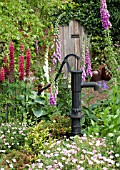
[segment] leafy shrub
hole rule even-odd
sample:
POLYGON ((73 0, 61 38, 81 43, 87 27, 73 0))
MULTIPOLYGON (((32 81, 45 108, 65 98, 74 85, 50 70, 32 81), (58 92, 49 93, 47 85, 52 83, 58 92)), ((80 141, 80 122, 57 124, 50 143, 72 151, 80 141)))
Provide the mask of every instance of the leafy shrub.
POLYGON ((91 120, 91 124, 93 124, 87 128, 87 133, 90 134, 98 132, 102 136, 106 136, 107 141, 111 146, 115 146, 113 148, 114 152, 119 153, 120 153, 120 148, 118 142, 118 141, 120 134, 120 114, 120 94, 120 90, 119 81, 117 81, 115 80, 113 85, 111 89, 108 93, 108 98, 98 105, 97 106, 94 110, 94 112, 98 119, 97 121, 91 120))
POLYGON ((98 104, 94 111, 94 112, 98 119, 98 121, 96 122, 92 120, 91 123, 92 123, 92 127, 88 127, 88 130, 90 133, 95 132, 100 132, 102 136, 106 136, 110 133, 114 133, 113 134, 120 132, 120 116, 119 118, 120 109, 119 104, 120 106, 120 87, 118 81, 114 81, 114 83, 111 89, 108 93, 108 98, 101 103, 98 104))
POLYGON ((49 129, 50 133, 52 137, 53 138, 57 138, 57 139, 64 136, 65 135, 69 134, 71 131, 71 121, 70 117, 62 115, 54 115, 49 119, 51 120, 47 123, 45 123, 49 126, 47 126, 49 129))
POLYGON ((33 152, 33 153, 37 154, 40 150, 46 148, 45 143, 49 143, 49 145, 52 141, 52 139, 57 139, 61 137, 62 135, 62 138, 65 134, 66 136, 66 132, 70 133, 70 119, 67 118, 67 116, 55 115, 56 116, 51 116, 50 120, 46 121, 47 120, 42 120, 36 125, 31 128, 29 133, 25 140, 25 147, 29 152, 33 152))
POLYGON ((26 150, 28 150, 30 152, 37 153, 42 149, 45 147, 44 143, 51 140, 49 136, 49 130, 48 128, 44 129, 42 129, 42 120, 40 124, 39 122, 39 124, 34 126, 31 128, 29 133, 25 140, 25 146, 26 150))

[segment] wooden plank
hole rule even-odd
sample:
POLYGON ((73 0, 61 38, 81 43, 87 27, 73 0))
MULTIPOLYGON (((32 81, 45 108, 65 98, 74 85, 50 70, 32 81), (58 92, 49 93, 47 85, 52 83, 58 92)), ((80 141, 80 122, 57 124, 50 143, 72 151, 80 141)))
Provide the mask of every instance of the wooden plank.
POLYGON ((82 29, 83 31, 82 27, 83 28, 79 23, 79 35, 80 33, 79 43, 80 55, 80 59, 79 66, 78 66, 80 70, 82 63, 81 65, 82 61, 82 42, 83 44, 82 40, 83 36, 82 38, 82 29))
MULTIPOLYGON (((75 39, 75 54, 79 56, 80 56, 80 40, 79 39, 75 39)), ((78 21, 75 21, 74 24, 74 30, 75 32, 74 31, 75 34, 79 34, 79 25, 78 21)), ((76 60, 75 61, 75 68, 73 69, 77 70, 79 68, 77 68, 80 61, 76 60)))
POLYGON ((83 26, 82 28, 82 62, 80 67, 84 66, 83 65, 85 54, 85 34, 83 26), (84 53, 84 57, 83 55, 84 53))
MULTIPOLYGON (((70 21, 69 26, 69 54, 74 54, 74 40, 75 39, 71 38, 71 34, 74 34, 74 26, 73 28, 74 21, 70 21)), ((74 58, 72 57, 70 58, 68 59, 70 60, 68 60, 70 64, 71 68, 71 70, 74 65, 74 58)))
MULTIPOLYGON (((68 45, 69 41, 69 33, 68 35, 69 30, 69 26, 64 26, 64 57, 69 54, 69 43, 68 45)), ((64 67, 65 75, 66 78, 68 75, 68 70, 66 64, 64 67)))
POLYGON ((69 26, 64 26, 64 44, 65 56, 64 57, 69 54, 69 33, 68 35, 69 31, 69 26))

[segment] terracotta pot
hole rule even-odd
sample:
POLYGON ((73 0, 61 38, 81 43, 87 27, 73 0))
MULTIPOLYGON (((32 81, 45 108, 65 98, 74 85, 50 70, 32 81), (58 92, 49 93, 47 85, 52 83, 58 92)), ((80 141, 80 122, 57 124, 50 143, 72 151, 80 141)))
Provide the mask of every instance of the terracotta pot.
POLYGON ((105 66, 103 65, 101 65, 100 64, 99 69, 101 73, 101 80, 104 80, 109 81, 111 78, 111 73, 106 71, 105 66))
POLYGON ((107 74, 106 68, 105 70, 105 66, 102 70, 102 72, 101 79, 104 80, 109 81, 111 79, 111 75, 109 71, 107 74))
POLYGON ((96 82, 101 80, 101 76, 100 71, 96 70, 93 70, 92 72, 92 76, 91 81, 95 81, 96 82))

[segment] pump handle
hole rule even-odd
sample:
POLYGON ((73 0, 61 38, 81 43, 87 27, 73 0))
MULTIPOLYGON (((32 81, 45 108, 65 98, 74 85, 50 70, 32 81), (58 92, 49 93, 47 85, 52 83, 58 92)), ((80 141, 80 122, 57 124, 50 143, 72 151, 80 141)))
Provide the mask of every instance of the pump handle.
MULTIPOLYGON (((65 64, 67 64, 68 72, 71 72, 71 68, 67 60, 69 57, 74 56, 78 61, 80 58, 80 57, 74 54, 67 54, 69 55, 65 56, 60 68, 56 76, 54 82, 55 80, 55 85, 56 83, 56 82, 61 72, 64 65, 65 64)), ((50 84, 49 84, 43 88, 42 89, 38 91, 37 95, 40 95, 42 91, 43 91, 50 87, 52 85, 50 84)))

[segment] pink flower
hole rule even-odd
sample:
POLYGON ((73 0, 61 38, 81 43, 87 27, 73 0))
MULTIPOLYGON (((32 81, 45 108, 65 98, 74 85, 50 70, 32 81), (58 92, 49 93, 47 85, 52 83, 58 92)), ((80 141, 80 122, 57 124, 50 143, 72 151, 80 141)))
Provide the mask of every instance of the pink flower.
POLYGON ((78 170, 84 170, 84 168, 82 167, 78 170))
POLYGON ((12 41, 10 44, 10 74, 12 72, 13 74, 14 70, 14 45, 12 41))
POLYGON ((24 44, 21 44, 20 47, 20 53, 22 54, 24 50, 24 44))
POLYGON ((107 168, 105 167, 103 167, 102 170, 107 170, 107 168))
POLYGON ((55 105, 56 105, 56 103, 54 95, 51 90, 50 96, 49 103, 50 101, 50 106, 55 105))
POLYGON ((14 82, 14 45, 12 41, 10 44, 10 56, 9 54, 10 60, 9 66, 10 74, 10 80, 9 78, 10 82, 14 82))
POLYGON ((84 160, 85 157, 82 153, 81 155, 81 159, 84 160))
POLYGON ((80 70, 84 71, 82 73, 82 82, 84 82, 86 77, 85 67, 84 66, 82 67, 81 68, 80 70))
POLYGON ((56 101, 58 92, 57 89, 53 95, 52 89, 50 93, 50 97, 49 101, 51 106, 54 105, 56 106, 56 101))
POLYGON ((88 164, 93 165, 93 163, 89 158, 88 160, 88 164))
POLYGON ((83 140, 87 140, 87 138, 83 136, 83 137, 80 138, 83 140))
POLYGON ((29 76, 30 70, 30 57, 31 59, 30 49, 27 49, 26 56, 26 76, 29 76))
POLYGON ((39 163, 38 166, 38 168, 42 168, 43 167, 43 163, 39 163))
POLYGON ((53 164, 53 167, 56 169, 58 166, 58 164, 53 164))
POLYGON ((20 56, 19 59, 19 71, 18 69, 19 75, 19 80, 24 80, 24 56, 20 56))
POLYGON ((88 48, 86 51, 85 59, 85 63, 87 66, 86 73, 88 76, 89 74, 91 78, 92 77, 92 73, 91 62, 89 52, 88 48))
POLYGON ((61 58, 61 47, 60 38, 58 34, 57 36, 56 49, 54 53, 53 54, 52 59, 53 57, 53 64, 56 64, 58 60, 59 62, 61 58))
POLYGON ((53 61, 54 66, 57 62, 57 61, 56 57, 57 59, 55 51, 52 56, 53 60, 53 61))
POLYGON ((9 70, 7 66, 7 58, 6 55, 3 59, 3 66, 5 73, 5 75, 9 75, 9 70))
POLYGON ((88 152, 84 149, 82 149, 82 151, 84 154, 88 152))
POLYGON ((57 47, 56 50, 57 57, 58 61, 60 61, 61 55, 61 45, 59 39, 58 40, 56 46, 57 47))
POLYGON ((101 7, 100 8, 101 19, 102 25, 105 30, 106 30, 110 29, 108 28, 112 26, 109 20, 110 16, 109 11, 108 13, 107 7, 106 0, 100 0, 101 7))
POLYGON ((96 146, 101 146, 102 145, 100 141, 101 140, 97 140, 96 142, 96 146))
POLYGON ((2 67, 0 71, 0 81, 4 82, 5 78, 5 71, 3 67, 2 67))
POLYGON ((76 162, 79 160, 74 158, 74 157, 72 157, 72 161, 75 165, 76 163, 76 162))

